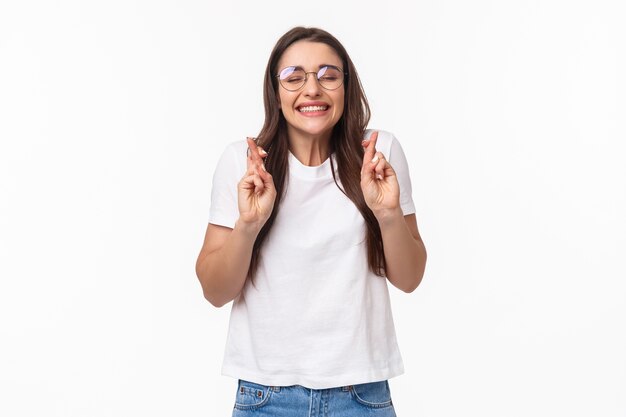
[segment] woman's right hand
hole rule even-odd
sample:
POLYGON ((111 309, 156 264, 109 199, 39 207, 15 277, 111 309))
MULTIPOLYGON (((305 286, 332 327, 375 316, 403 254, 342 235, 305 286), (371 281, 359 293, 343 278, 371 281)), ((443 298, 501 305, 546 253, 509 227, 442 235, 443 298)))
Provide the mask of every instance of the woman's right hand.
POLYGON ((247 172, 238 184, 238 204, 240 216, 238 221, 250 226, 255 226, 259 231, 271 215, 276 195, 276 191, 272 176, 265 169, 263 159, 268 155, 262 148, 257 146, 255 142, 252 138, 247 138, 249 150, 247 160, 247 172))

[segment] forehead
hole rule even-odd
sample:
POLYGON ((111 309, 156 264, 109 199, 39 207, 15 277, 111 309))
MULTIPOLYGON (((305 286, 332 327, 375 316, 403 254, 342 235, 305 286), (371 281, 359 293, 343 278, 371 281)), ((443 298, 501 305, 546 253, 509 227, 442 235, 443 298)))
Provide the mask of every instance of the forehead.
POLYGON ((289 46, 283 53, 278 63, 278 70, 290 66, 300 66, 308 70, 316 70, 322 64, 326 64, 342 66, 342 62, 340 58, 333 48, 324 43, 307 41, 298 41, 289 46))

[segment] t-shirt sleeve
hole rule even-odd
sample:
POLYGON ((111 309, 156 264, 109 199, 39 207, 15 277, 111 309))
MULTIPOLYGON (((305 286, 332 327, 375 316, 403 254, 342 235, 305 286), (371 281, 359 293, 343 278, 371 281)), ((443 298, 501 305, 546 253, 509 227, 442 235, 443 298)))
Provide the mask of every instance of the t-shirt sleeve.
POLYGON ((391 141, 387 157, 396 174, 399 185, 400 193, 400 205, 404 215, 414 214, 416 210, 412 197, 412 186, 409 172, 409 168, 407 160, 403 150, 398 140, 391 134, 391 141))
POLYGON ((216 166, 213 177, 211 193, 211 201, 209 215, 209 223, 227 227, 234 228, 235 223, 239 216, 237 193, 237 187, 238 183, 245 173, 246 146, 242 146, 240 142, 236 142, 231 144, 225 149, 216 166))

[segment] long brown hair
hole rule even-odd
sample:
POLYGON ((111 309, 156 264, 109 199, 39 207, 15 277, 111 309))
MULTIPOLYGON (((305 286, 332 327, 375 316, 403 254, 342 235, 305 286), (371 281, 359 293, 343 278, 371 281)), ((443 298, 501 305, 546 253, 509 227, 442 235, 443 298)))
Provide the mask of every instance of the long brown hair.
POLYGON ((364 151, 361 144, 370 116, 370 109, 355 67, 342 44, 328 32, 317 28, 295 27, 283 35, 277 42, 270 56, 265 73, 264 88, 265 121, 257 139, 257 144, 269 152, 265 162, 266 170, 272 174, 277 192, 273 210, 268 220, 262 228, 255 241, 248 275, 252 277, 257 269, 262 246, 269 233, 280 208, 288 174, 288 159, 289 147, 286 121, 278 105, 278 82, 276 76, 278 62, 284 52, 291 44, 302 40, 323 43, 333 48, 342 61, 344 70, 347 74, 344 81, 345 94, 344 110, 342 116, 333 129, 330 144, 330 152, 336 154, 338 183, 332 157, 330 161, 333 177, 338 187, 356 206, 365 220, 367 227, 366 235, 369 268, 378 275, 383 276, 385 269, 385 261, 380 227, 373 213, 366 204, 360 185, 360 173, 364 151))

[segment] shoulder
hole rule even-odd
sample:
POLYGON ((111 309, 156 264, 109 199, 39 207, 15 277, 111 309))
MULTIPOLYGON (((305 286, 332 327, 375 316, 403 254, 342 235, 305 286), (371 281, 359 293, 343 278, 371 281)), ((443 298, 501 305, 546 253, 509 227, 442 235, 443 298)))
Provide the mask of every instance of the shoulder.
POLYGON ((248 146, 246 140, 239 140, 228 143, 224 148, 223 153, 225 155, 239 156, 243 156, 244 160, 247 155, 247 148, 248 146))
POLYGON ((234 164, 238 165, 246 163, 247 151, 248 147, 245 140, 240 140, 228 143, 222 150, 221 155, 219 159, 227 163, 234 164))
POLYGON ((247 154, 247 144, 245 140, 240 140, 238 141, 230 142, 222 149, 221 154, 218 160, 216 168, 216 172, 224 173, 226 175, 230 175, 231 172, 234 175, 239 175, 245 171, 247 154))

